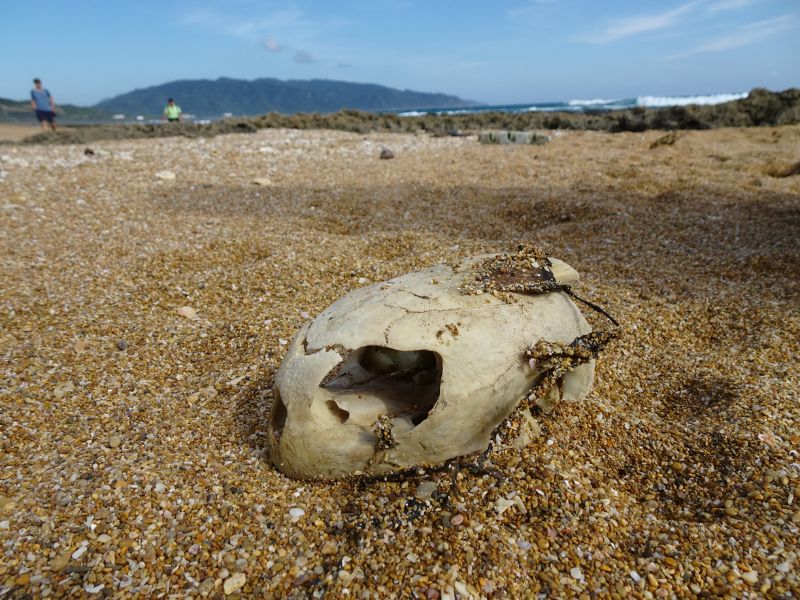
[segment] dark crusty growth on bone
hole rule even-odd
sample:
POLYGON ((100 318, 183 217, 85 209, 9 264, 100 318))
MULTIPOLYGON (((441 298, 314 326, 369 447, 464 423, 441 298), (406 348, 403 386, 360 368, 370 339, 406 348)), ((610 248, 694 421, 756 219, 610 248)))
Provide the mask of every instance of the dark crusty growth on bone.
POLYGON ((516 253, 498 254, 476 263, 466 281, 459 288, 462 294, 473 295, 484 293, 511 292, 535 294, 558 290, 559 286, 551 269, 551 264, 544 252, 538 247, 528 244, 519 246, 516 253))
POLYGON ((551 341, 540 340, 525 352, 526 358, 534 362, 538 370, 548 371, 553 370, 561 374, 589 361, 599 355, 610 341, 618 335, 616 331, 609 331, 597 330, 576 338, 569 344, 563 344, 551 341))
POLYGON ((387 415, 380 415, 375 423, 373 427, 373 434, 375 438, 375 447, 377 451, 386 450, 396 447, 397 443, 393 436, 391 418, 387 415))

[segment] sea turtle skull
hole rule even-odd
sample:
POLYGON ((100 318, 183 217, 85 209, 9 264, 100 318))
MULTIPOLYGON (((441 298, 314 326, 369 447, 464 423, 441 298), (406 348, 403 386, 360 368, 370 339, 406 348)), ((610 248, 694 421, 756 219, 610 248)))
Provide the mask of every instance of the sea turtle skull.
MULTIPOLYGON (((280 470, 295 478, 330 479, 357 473, 380 474, 412 466, 436 464, 487 448, 492 431, 508 416, 541 374, 525 357, 525 350, 540 339, 565 345, 592 330, 578 308, 565 293, 516 294, 483 293, 475 288, 476 268, 485 257, 475 257, 458 266, 440 265, 356 290, 344 296, 303 327, 294 338, 276 376, 269 439, 270 457, 280 470)), ((593 381, 594 361, 590 360, 565 374, 551 393, 566 399, 579 399, 587 394, 593 381)), ((549 277, 560 285, 577 282, 578 274, 565 263, 550 258, 549 277)))

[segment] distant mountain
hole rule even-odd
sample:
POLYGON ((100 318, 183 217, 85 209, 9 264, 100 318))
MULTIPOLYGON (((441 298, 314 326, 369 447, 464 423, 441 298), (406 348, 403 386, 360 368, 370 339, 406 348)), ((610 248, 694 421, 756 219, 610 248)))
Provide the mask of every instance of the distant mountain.
POLYGON ((264 78, 251 81, 227 78, 220 78, 215 80, 180 80, 133 91, 101 101, 95 106, 109 112, 140 115, 160 115, 169 97, 173 97, 184 112, 203 117, 218 116, 228 112, 238 115, 257 115, 275 111, 283 113, 312 112, 328 113, 344 109, 357 109, 367 111, 383 111, 404 110, 423 107, 428 108, 461 107, 476 104, 450 95, 401 90, 378 85, 326 80, 283 80, 264 78))
MULTIPOLYGON (((68 104, 59 105, 56 98, 56 108, 58 121, 74 123, 84 122, 89 123, 107 121, 111 118, 110 114, 101 109, 92 107, 81 107, 68 104)), ((0 122, 14 122, 35 124, 36 120, 29 100, 18 101, 4 98, 0 98, 0 122)))

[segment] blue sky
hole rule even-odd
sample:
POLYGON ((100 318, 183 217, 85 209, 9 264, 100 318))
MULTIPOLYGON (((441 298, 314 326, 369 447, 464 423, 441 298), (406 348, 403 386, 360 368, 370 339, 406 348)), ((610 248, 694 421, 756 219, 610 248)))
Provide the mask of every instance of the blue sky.
POLYGON ((539 101, 748 91, 757 85, 775 90, 800 86, 800 0, 682 0, 618 1, 538 0, 449 1, 375 0, 300 1, 210 0, 206 1, 38 0, 34 4, 0 0, 0 97, 26 98, 33 76, 41 77, 58 102, 88 104, 133 89, 179 79, 228 77, 298 79, 322 78, 375 83, 406 89, 443 92, 489 103, 518 103, 539 101))

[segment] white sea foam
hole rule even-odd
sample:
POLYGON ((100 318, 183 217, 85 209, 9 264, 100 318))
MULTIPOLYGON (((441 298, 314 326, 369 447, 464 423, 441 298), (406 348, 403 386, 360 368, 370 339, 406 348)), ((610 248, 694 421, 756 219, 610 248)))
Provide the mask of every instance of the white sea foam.
POLYGON ((585 106, 594 106, 611 104, 621 102, 621 100, 615 99, 603 99, 598 98, 594 99, 574 99, 569 101, 568 104, 570 106, 574 106, 578 107, 585 106))
POLYGON ((556 104, 558 105, 538 106, 534 105, 526 108, 520 112, 579 112, 581 109, 581 107, 575 106, 570 106, 566 104, 556 104))
POLYGON ((438 115, 452 115, 473 114, 489 111, 512 112, 566 112, 575 113, 625 109, 637 106, 644 107, 658 108, 676 106, 684 106, 692 104, 707 105, 718 104, 748 97, 748 93, 721 93, 717 94, 686 96, 641 96, 637 98, 615 99, 596 98, 588 99, 574 99, 564 102, 548 102, 515 105, 481 106, 459 109, 410 110, 399 113, 400 117, 417 117, 429 114, 438 115))
POLYGON ((684 106, 693 104, 702 105, 712 105, 742 99, 747 97, 748 93, 725 93, 708 95, 686 96, 642 96, 638 97, 636 102, 637 106, 650 107, 684 106))

